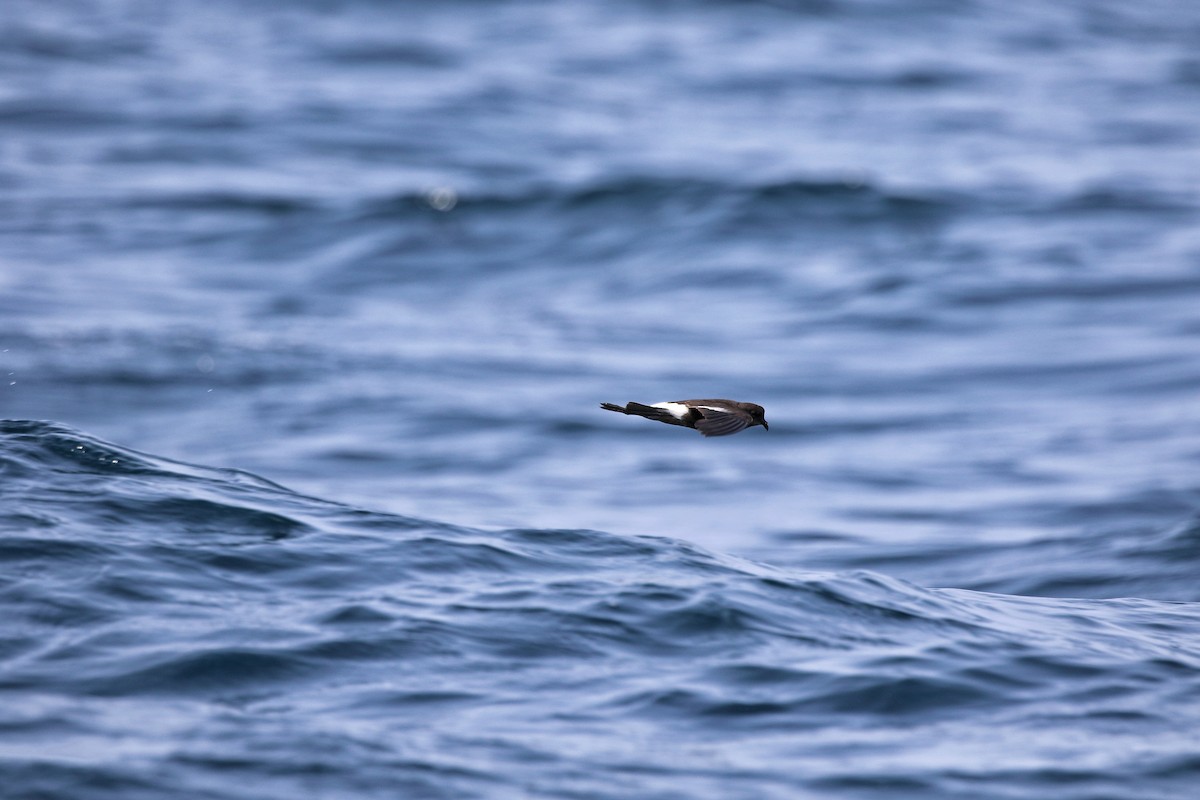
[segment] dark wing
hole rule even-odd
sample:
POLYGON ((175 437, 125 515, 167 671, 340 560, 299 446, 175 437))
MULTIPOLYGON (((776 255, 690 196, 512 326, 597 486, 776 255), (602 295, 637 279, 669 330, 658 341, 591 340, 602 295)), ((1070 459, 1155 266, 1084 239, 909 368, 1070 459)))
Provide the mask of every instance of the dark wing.
POLYGON ((700 406, 696 407, 703 417, 695 423, 695 427, 705 436, 720 436, 729 435, 741 431, 750 425, 751 419, 747 413, 739 411, 728 411, 700 406))

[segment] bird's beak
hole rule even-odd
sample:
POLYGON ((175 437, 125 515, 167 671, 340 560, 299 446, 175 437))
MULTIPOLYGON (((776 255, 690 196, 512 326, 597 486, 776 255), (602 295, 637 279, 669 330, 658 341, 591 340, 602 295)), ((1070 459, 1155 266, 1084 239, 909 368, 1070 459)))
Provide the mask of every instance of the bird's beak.
POLYGON ((763 426, 765 430, 769 430, 768 422, 764 419, 762 423, 762 427, 763 426))

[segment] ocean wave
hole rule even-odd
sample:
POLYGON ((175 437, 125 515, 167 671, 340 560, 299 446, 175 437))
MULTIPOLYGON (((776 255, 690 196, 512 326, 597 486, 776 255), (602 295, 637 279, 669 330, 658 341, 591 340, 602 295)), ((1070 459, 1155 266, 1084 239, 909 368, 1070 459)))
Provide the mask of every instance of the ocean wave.
MULTIPOLYGON (((873 654, 895 647, 970 652, 982 643, 1021 652, 1040 639, 1059 656, 1089 656, 1098 638, 1089 617, 1099 616, 1130 655, 1192 663, 1199 653, 1178 638, 1196 622, 1189 607, 1146 601, 1061 601, 928 589, 869 572, 839 574, 797 573, 714 553, 678 540, 649 537, 619 537, 595 531, 522 529, 483 531, 373 513, 303 496, 246 472, 193 466, 132 451, 52 423, 9 421, 0 426, 0 464, 6 483, 7 510, 3 523, 10 562, 27 560, 53 572, 54 565, 96 561, 95 580, 111 581, 110 571, 136 554, 133 572, 190 574, 196 591, 247 593, 243 601, 267 605, 299 586, 313 591, 327 583, 330 595, 311 598, 323 619, 388 624, 437 623, 466 653, 489 650, 491 626, 500 624, 505 650, 523 650, 526 658, 572 655, 572 647, 533 646, 549 631, 604 651, 612 647, 735 658, 740 648, 757 644, 826 652, 873 654), (362 615, 364 589, 384 592, 381 616, 362 615), (1157 614, 1160 624, 1139 630, 1137 620, 1142 614, 1157 614), (265 580, 252 589, 246 578, 265 580)), ((1165 537, 1170 548, 1195 544, 1191 525, 1165 537)), ((48 584, 27 584, 29 590, 48 590, 48 584)), ((145 582, 131 573, 131 586, 145 582)))
MULTIPOLYGON (((1144 600, 1070 600, 927 588, 872 572, 826 573, 790 570, 709 551, 681 540, 583 530, 479 530, 373 512, 300 495, 248 473, 195 466, 130 450, 51 422, 7 421, 0 425, 0 466, 5 510, 0 519, 1 594, 9 622, 0 645, 0 693, 7 701, 0 738, 19 795, 54 780, 68 794, 96 777, 63 751, 34 754, 15 746, 15 738, 58 734, 72 749, 115 738, 150 753, 165 724, 194 730, 199 747, 178 742, 168 757, 142 756, 191 782, 205 782, 218 764, 255 745, 313 753, 332 777, 380 770, 399 757, 422 760, 466 797, 495 787, 443 754, 450 742, 468 743, 480 758, 507 760, 523 748, 541 780, 557 782, 583 736, 594 759, 617 758, 618 771, 664 768, 659 755, 626 750, 623 730, 674 743, 673 770, 709 769, 705 742, 740 739, 712 780, 730 793, 787 796, 751 768, 795 732, 868 727, 879 732, 869 748, 851 737, 836 748, 841 756, 809 776, 814 785, 841 786, 869 779, 893 784, 891 765, 990 726, 1013 738, 1035 729, 1039 734, 1011 750, 909 769, 902 782, 944 788, 966 774, 1006 774, 1009 782, 1045 780, 1042 763, 1057 749, 1045 737, 1087 721, 1107 758, 1078 770, 1078 780, 1099 786, 1124 780, 1123 733, 1103 734, 1104 719, 1117 720, 1162 758, 1156 781, 1186 781, 1195 767, 1162 738, 1190 719, 1189 704, 1169 701, 1200 690, 1200 612, 1195 605, 1144 600), (331 725, 375 730, 376 747, 365 753, 331 725), (241 734, 227 727, 230 708, 252 725, 241 734), (120 703, 127 712, 107 716, 96 703, 120 703), (33 698, 75 699, 72 707, 33 698)), ((240 768, 278 789, 271 758, 254 758, 240 768)), ((622 778, 615 787, 591 786, 588 797, 628 797, 622 778)), ((1190 526, 1167 537, 1167 547, 1195 545, 1190 526)), ((152 773, 132 770, 122 780, 143 775, 146 793, 165 790, 152 773)))
MULTIPOLYGON (((698 214, 713 208, 745 209, 785 208, 798 212, 809 210, 825 216, 846 215, 849 219, 893 215, 925 215, 952 210, 956 200, 936 194, 900 191, 877 186, 859 175, 825 178, 797 178, 777 181, 739 182, 690 176, 635 175, 576 184, 535 184, 503 192, 480 190, 454 191, 454 213, 544 211, 600 213, 617 210, 630 215, 656 210, 686 209, 698 214)), ((358 213, 363 219, 387 217, 419 211, 436 212, 439 196, 433 191, 407 192, 367 202, 358 213)))

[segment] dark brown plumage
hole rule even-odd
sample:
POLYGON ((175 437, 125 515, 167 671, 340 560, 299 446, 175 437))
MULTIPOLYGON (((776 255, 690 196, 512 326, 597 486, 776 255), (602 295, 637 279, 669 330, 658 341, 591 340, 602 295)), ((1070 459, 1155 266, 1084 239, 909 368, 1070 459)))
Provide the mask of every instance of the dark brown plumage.
POLYGON ((602 403, 600 408, 629 415, 635 415, 669 424, 682 426, 696 429, 705 436, 720 436, 733 434, 749 427, 760 425, 769 431, 763 407, 758 404, 720 399, 697 399, 665 402, 647 405, 631 401, 624 406, 611 403, 602 403))

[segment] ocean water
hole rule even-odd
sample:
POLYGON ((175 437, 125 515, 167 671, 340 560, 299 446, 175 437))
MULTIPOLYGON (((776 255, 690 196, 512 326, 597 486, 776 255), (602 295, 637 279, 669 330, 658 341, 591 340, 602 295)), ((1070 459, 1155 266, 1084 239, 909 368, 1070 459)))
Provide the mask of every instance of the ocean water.
POLYGON ((533 2, 6 0, 0 19, 0 797, 8 798, 744 798, 1185 800, 1200 787, 1200 9, 1191 2, 862 0, 533 2), (599 410, 598 403, 725 396, 764 404, 771 427, 718 439, 599 410))

